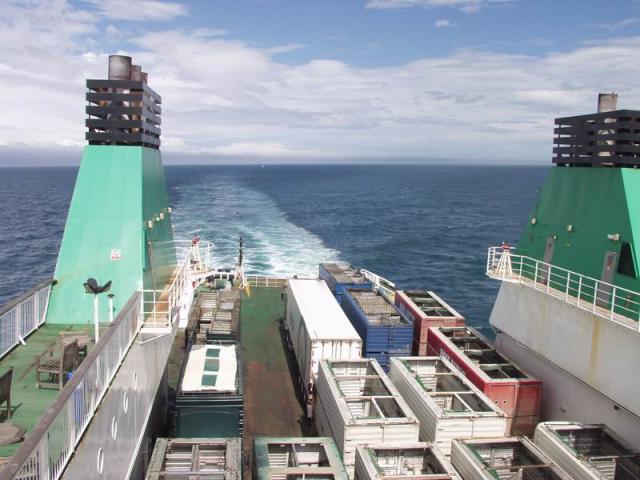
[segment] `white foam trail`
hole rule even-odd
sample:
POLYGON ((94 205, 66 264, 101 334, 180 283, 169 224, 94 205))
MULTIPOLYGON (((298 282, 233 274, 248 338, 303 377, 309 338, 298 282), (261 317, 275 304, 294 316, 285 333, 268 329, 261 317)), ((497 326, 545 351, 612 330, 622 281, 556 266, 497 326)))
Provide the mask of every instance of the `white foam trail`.
POLYGON ((196 233, 215 244, 213 256, 217 267, 234 267, 238 252, 238 241, 241 235, 245 241, 245 273, 280 277, 303 276, 318 276, 318 263, 338 259, 339 252, 327 247, 319 237, 288 220, 286 214, 280 210, 272 199, 263 193, 248 188, 226 175, 218 179, 213 174, 202 177, 204 181, 190 185, 188 189, 181 186, 172 218, 177 238, 189 238, 196 233))

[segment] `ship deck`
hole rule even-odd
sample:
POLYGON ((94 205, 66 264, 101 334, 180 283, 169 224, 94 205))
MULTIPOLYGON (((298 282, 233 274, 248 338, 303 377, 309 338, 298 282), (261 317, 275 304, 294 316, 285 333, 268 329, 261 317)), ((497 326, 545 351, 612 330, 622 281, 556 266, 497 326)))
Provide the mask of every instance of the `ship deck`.
MULTIPOLYGON (((84 332, 89 332, 90 326, 86 325, 58 324, 45 324, 25 339, 26 345, 19 345, 6 356, 0 360, 0 374, 4 374, 9 368, 13 367, 11 390, 11 401, 12 417, 8 420, 5 414, 6 404, 1 405, 3 425, 8 423, 25 429, 25 438, 59 394, 59 390, 52 388, 37 388, 35 370, 35 356, 41 354, 59 342, 60 333, 65 331, 84 332)), ((20 446, 22 442, 0 446, 0 458, 5 459, 12 456, 20 446)), ((91 348, 92 342, 87 348, 91 348)))
POLYGON ((284 315, 283 288, 251 287, 249 291, 242 294, 241 302, 240 339, 243 361, 244 391, 245 398, 244 415, 243 451, 246 459, 243 478, 251 480, 252 449, 253 441, 256 436, 303 436, 312 434, 312 427, 306 423, 302 404, 297 393, 295 377, 295 359, 287 347, 280 326, 284 315))

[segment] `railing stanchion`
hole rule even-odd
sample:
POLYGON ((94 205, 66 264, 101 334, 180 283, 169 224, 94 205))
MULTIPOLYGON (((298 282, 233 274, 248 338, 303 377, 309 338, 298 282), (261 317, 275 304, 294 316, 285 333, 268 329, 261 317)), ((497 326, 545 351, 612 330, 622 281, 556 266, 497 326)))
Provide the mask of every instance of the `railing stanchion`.
POLYGON ((566 287, 565 294, 565 302, 568 302, 569 292, 571 276, 571 272, 569 270, 567 277, 566 287))
POLYGON ((616 292, 616 287, 614 287, 612 291, 611 307, 610 318, 612 321, 614 317, 615 306, 616 292))
POLYGON ((539 262, 536 259, 535 263, 534 276, 534 289, 537 289, 538 275, 539 262))
POLYGON ((599 283, 596 279, 594 286, 594 293, 592 307, 592 313, 595 313, 596 311, 597 302, 598 296, 598 283, 599 283))
POLYGON ((583 278, 580 274, 579 279, 577 297, 577 306, 580 306, 581 295, 582 285, 582 280, 583 278))
POLYGON ((546 293, 549 293, 550 288, 551 276, 551 265, 549 264, 544 264, 547 265, 547 278, 546 293))

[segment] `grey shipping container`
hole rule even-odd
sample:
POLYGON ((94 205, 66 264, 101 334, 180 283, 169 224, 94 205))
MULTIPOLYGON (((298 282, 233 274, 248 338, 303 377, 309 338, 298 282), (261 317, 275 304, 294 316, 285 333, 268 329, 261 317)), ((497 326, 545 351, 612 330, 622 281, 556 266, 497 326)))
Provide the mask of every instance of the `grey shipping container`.
POLYGON ((451 461, 454 467, 465 480, 529 479, 534 480, 575 480, 552 462, 550 458, 534 445, 532 441, 525 437, 511 437, 507 438, 459 440, 453 440, 451 461))
POLYGON ((146 476, 146 480, 179 480, 190 479, 211 480, 240 480, 242 471, 240 438, 157 438, 146 476))
POLYGON ((396 480, 400 478, 404 480, 459 480, 459 476, 449 461, 434 444, 416 442, 418 443, 404 443, 396 445, 382 445, 358 446, 356 453, 355 480, 396 480))
POLYGON ((571 422, 545 422, 538 424, 534 436, 534 442, 545 453, 561 468, 576 479, 595 480, 640 480, 640 452, 625 443, 603 425, 587 425, 571 422))
POLYGON ((358 445, 406 443, 419 441, 419 423, 406 403, 376 361, 369 359, 347 361, 327 360, 321 361, 317 387, 316 421, 320 434, 333 437, 348 472, 352 478, 355 462, 355 450, 358 445))
POLYGON ((508 433, 507 418, 501 410, 446 359, 437 357, 402 357, 392 358, 389 376, 420 422, 420 441, 434 442, 445 455, 450 456, 452 440, 456 438, 490 438, 501 437, 508 433))
POLYGON ((325 437, 255 437, 254 441, 253 464, 253 480, 283 480, 295 478, 301 479, 308 478, 319 478, 335 480, 349 480, 333 438, 325 437))

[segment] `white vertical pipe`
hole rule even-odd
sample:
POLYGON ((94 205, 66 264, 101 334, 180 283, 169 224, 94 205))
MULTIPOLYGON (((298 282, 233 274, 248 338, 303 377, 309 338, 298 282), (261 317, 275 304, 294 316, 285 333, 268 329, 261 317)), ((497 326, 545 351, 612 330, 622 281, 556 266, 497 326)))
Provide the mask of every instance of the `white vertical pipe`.
POLYGON ((98 295, 94 295, 94 329, 95 343, 97 344, 99 340, 99 310, 98 295))

